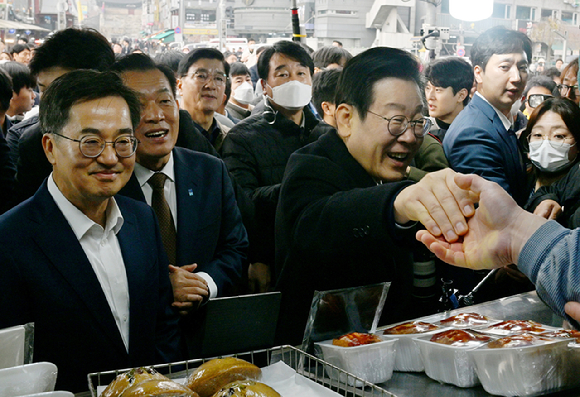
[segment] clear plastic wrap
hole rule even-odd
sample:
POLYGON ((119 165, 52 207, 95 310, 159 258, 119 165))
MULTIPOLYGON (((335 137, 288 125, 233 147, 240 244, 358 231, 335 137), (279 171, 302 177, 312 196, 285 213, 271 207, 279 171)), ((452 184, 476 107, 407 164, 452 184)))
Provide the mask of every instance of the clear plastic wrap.
MULTIPOLYGON (((317 342, 316 346, 321 347, 323 359, 327 362, 340 368, 360 378, 372 383, 376 384, 385 382, 391 378, 393 372, 395 359, 395 347, 396 339, 363 345, 350 347, 345 347, 333 345, 332 340, 321 342, 317 342)), ((346 379, 339 378, 336 371, 329 371, 329 377, 332 379, 338 379, 343 383, 346 379)), ((356 384, 352 379, 348 379, 350 385, 356 384)), ((342 378, 346 378, 345 374, 341 374, 342 378)))
POLYGON ((56 382, 57 374, 57 368, 54 364, 46 362, 38 362, 40 363, 27 364, 22 366, 18 366, 0 370, 0 397, 8 397, 23 396, 29 394, 39 393, 53 391, 56 382))

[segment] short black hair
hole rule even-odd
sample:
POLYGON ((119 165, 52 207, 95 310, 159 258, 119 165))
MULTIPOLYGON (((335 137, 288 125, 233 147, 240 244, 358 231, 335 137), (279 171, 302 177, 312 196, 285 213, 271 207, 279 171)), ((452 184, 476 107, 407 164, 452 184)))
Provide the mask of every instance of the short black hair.
POLYGON ((68 28, 57 32, 44 42, 40 47, 36 49, 29 65, 32 74, 36 76, 42 71, 54 67, 60 67, 73 70, 80 69, 90 69, 100 71, 108 70, 115 61, 115 55, 110 44, 107 39, 96 30, 85 28, 81 29, 73 28, 68 28))
POLYGON ((19 37, 18 36, 18 40, 20 40, 24 41, 25 44, 28 44, 29 42, 28 38, 23 36, 19 37))
POLYGON ((337 40, 333 40, 333 44, 334 43, 340 44, 338 45, 341 46, 342 48, 343 44, 341 41, 337 40))
POLYGON ((274 54, 279 53, 284 55, 298 62, 303 66, 309 68, 311 76, 314 74, 314 64, 311 57, 303 47, 295 42, 287 41, 279 41, 264 50, 258 61, 258 74, 261 79, 267 80, 269 72, 269 64, 271 59, 274 54))
POLYGON ((19 54, 24 51, 29 49, 28 45, 24 44, 15 44, 12 48, 10 52, 12 55, 16 53, 17 54, 19 54))
POLYGON ((556 84, 550 77, 539 75, 541 76, 536 76, 530 79, 529 79, 523 92, 523 97, 527 97, 529 90, 534 87, 543 87, 547 89, 551 92, 557 91, 556 88, 556 84))
POLYGON ((224 93, 226 96, 226 98, 224 102, 225 104, 226 102, 226 105, 230 98, 232 90, 232 84, 231 79, 226 79, 225 89, 224 93))
POLYGON ((337 64, 344 68, 346 63, 353 57, 348 51, 341 47, 331 46, 326 46, 320 48, 313 53, 312 56, 315 67, 321 69, 325 68, 331 64, 337 64))
POLYGON ((349 61, 343 70, 339 79, 338 87, 334 103, 338 106, 343 103, 353 106, 357 111, 361 120, 365 120, 367 112, 374 100, 374 87, 377 82, 386 78, 396 78, 413 82, 417 84, 418 88, 422 87, 419 63, 415 57, 404 50, 386 47, 375 47, 362 52, 349 61))
POLYGON ((256 56, 260 55, 261 53, 269 47, 271 46, 268 45, 265 45, 261 46, 257 49, 256 49, 255 53, 256 51, 256 56))
POLYGON ((522 133, 522 137, 527 137, 531 132, 534 126, 546 112, 550 111, 560 115, 566 126, 575 138, 576 142, 580 142, 580 109, 576 103, 567 98, 561 98, 555 97, 553 98, 549 98, 536 107, 532 113, 524 131, 522 133))
POLYGON ((0 69, 0 106, 1 110, 5 112, 9 109, 11 100, 13 96, 12 80, 8 74, 4 70, 0 69))
POLYGON ((120 77, 115 72, 99 72, 91 70, 77 70, 65 74, 54 81, 43 94, 43 104, 40 108, 39 117, 42 133, 60 133, 69 121, 71 108, 77 104, 107 97, 120 97, 124 99, 129 107, 132 126, 136 128, 140 122, 140 102, 135 92, 124 85, 120 77))
POLYGON ((525 52, 527 57, 527 62, 531 64, 532 56, 532 43, 526 34, 518 31, 508 29, 503 26, 497 26, 482 33, 474 42, 471 48, 470 58, 474 66, 480 66, 484 71, 490 58, 495 54, 508 54, 525 52))
MULTIPOLYGON (((425 78, 426 82, 430 82, 433 86, 444 88, 451 87, 454 95, 463 89, 467 90, 468 94, 473 86, 474 76, 473 67, 464 59, 457 57, 449 57, 435 60, 429 64, 425 71, 425 78)), ((463 102, 464 107, 468 104, 470 95, 467 95, 463 102)))
POLYGON ((154 59, 155 63, 160 64, 166 65, 168 67, 177 75, 179 63, 186 55, 182 52, 174 50, 169 50, 156 55, 154 59))
POLYGON ((31 74, 29 69, 26 65, 16 62, 10 61, 12 62, 7 62, 0 65, 0 68, 10 75, 12 81, 13 91, 18 94, 22 88, 35 88, 37 83, 35 78, 31 74))
POLYGON ((137 71, 144 72, 152 70, 158 70, 164 74, 168 81, 175 98, 176 95, 176 78, 174 73, 167 65, 156 63, 148 55, 141 53, 134 53, 123 57, 113 64, 110 70, 120 74, 130 71, 137 71))
POLYGON ((550 68, 549 68, 542 73, 542 75, 546 76, 551 79, 553 79, 553 77, 560 77, 560 72, 557 67, 552 67, 550 68))
POLYGON ((221 61, 223 65, 225 74, 229 76, 230 65, 226 62, 224 57, 222 53, 218 50, 213 48, 199 48, 194 50, 189 53, 183 58, 179 64, 178 71, 178 76, 182 77, 186 75, 192 65, 201 59, 215 59, 221 61))
POLYGON ((312 101, 318 113, 321 117, 325 114, 321 106, 322 102, 328 102, 334 104, 336 92, 340 75, 342 71, 342 68, 331 68, 315 74, 312 80, 312 101))
POLYGON ((248 69, 246 65, 240 62, 235 62, 230 65, 230 69, 229 76, 232 77, 243 75, 243 76, 250 75, 249 69, 248 69))

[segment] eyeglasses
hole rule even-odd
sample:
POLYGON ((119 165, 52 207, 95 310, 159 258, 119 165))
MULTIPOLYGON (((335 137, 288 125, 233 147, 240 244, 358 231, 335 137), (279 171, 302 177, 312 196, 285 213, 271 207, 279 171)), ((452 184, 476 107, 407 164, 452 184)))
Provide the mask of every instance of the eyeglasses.
POLYGON ((431 126, 431 120, 427 118, 420 118, 416 120, 411 121, 404 116, 400 115, 394 116, 390 118, 387 118, 369 110, 367 112, 379 117, 388 122, 388 130, 391 135, 397 137, 403 134, 407 129, 410 125, 412 129, 415 136, 421 138, 425 136, 429 130, 431 126))
POLYGON ((187 75, 191 78, 196 82, 203 85, 207 84, 211 78, 217 86, 221 86, 225 85, 228 77, 225 73, 221 72, 216 72, 212 74, 208 71, 203 70, 199 70, 187 75))
POLYGON ((538 106, 547 99, 553 97, 552 95, 536 94, 532 94, 528 96, 527 100, 528 104, 531 108, 535 108, 538 106))
POLYGON ((574 85, 572 86, 564 84, 561 84, 557 86, 562 96, 565 96, 569 93, 576 95, 580 95, 579 87, 578 85, 574 85), (573 90, 573 91, 570 90, 574 89, 573 90))
POLYGON ((105 149, 106 144, 111 144, 115 151, 118 157, 125 158, 131 157, 135 152, 139 141, 134 136, 120 136, 112 142, 108 142, 96 136, 92 136, 88 135, 81 138, 80 140, 71 138, 54 132, 53 134, 69 140, 71 141, 78 142, 80 151, 86 158, 98 158, 105 149))
MULTIPOLYGON (((571 140, 574 141, 574 137, 566 137, 565 135, 559 134, 549 137, 543 135, 539 133, 532 133, 527 137, 529 143, 540 142, 547 139, 549 143, 553 148, 557 149, 562 147, 567 140, 571 140)), ((571 144, 573 145, 576 143, 574 142, 571 144)))

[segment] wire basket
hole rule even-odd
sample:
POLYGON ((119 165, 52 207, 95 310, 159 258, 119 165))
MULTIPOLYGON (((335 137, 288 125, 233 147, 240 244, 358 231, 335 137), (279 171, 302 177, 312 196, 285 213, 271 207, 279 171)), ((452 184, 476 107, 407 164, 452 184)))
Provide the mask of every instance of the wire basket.
MULTIPOLYGON (((379 396, 396 396, 385 390, 337 367, 292 346, 287 345, 243 353, 220 356, 216 358, 233 356, 248 361, 260 367, 267 366, 282 361, 295 370, 297 374, 301 375, 345 397, 358 396, 364 397, 379 396), (358 387, 350 386, 356 383, 358 387)), ((198 367, 211 358, 205 358, 151 366, 168 377, 174 379, 187 377, 198 367)), ((131 368, 93 373, 88 375, 89 390, 92 397, 97 397, 97 386, 107 386, 118 374, 126 372, 131 368)))

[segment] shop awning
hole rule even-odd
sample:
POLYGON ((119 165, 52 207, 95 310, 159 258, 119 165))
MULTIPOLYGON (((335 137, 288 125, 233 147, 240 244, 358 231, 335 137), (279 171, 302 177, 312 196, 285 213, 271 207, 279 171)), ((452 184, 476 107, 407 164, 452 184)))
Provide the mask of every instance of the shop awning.
POLYGON ((38 26, 15 21, 0 19, 0 29, 12 29, 21 30, 40 31, 44 31, 49 32, 52 30, 38 26))
POLYGON ((174 41, 174 31, 175 30, 171 29, 151 37, 152 40, 159 40, 165 43, 169 43, 174 41))

